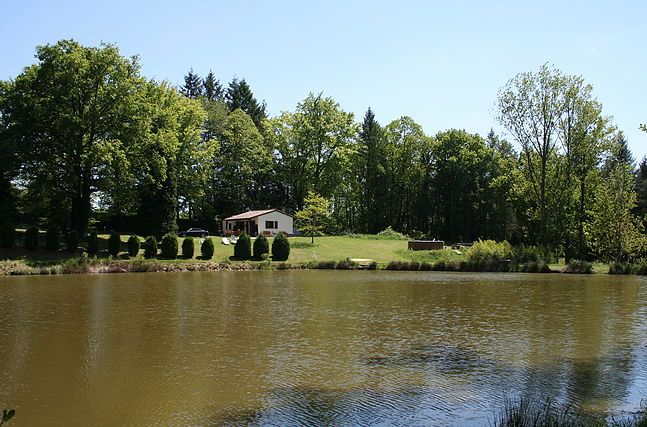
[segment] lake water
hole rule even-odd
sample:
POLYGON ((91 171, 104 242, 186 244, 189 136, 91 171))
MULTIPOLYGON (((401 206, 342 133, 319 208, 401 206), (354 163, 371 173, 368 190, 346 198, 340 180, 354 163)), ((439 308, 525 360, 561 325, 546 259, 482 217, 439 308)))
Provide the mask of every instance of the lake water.
POLYGON ((647 395, 647 280, 638 277, 362 271, 278 271, 83 275, 77 276, 0 277, 0 408, 17 409, 8 427, 148 426, 487 426, 503 401, 521 396, 547 398, 582 405, 590 411, 632 412, 647 395))

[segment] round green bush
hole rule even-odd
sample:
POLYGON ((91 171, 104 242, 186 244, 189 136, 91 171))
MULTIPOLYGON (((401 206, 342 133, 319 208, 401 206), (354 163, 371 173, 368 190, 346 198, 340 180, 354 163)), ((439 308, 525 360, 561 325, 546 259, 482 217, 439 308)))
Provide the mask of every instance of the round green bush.
POLYGON ((157 256, 158 248, 158 244, 156 239, 155 236, 148 236, 145 241, 144 244, 144 257, 149 259, 153 258, 157 256))
POLYGON ((46 248, 50 250, 58 250, 60 241, 60 229, 55 223, 48 228, 46 236, 46 248))
POLYGON ((120 251, 121 247, 121 241, 120 234, 117 232, 112 232, 109 237, 108 242, 108 252, 111 256, 116 257, 117 257, 120 251))
POLYGON ((193 258, 194 252, 194 241, 192 237, 185 237, 182 244, 182 253, 183 257, 189 259, 193 258))
POLYGON ((161 247, 161 251, 162 257, 169 259, 176 259, 178 252, 178 244, 177 237, 175 233, 166 233, 162 238, 161 247))
POLYGON ((65 240, 65 247, 67 252, 75 253, 77 251, 79 243, 79 236, 77 231, 75 230, 70 230, 66 233, 65 240))
POLYGON ((244 232, 239 236, 239 237, 234 247, 234 257, 240 260, 246 260, 251 258, 251 240, 249 236, 244 232))
POLYGON ((39 231, 38 227, 34 226, 27 227, 25 234, 25 248, 29 250, 33 250, 37 249, 38 245, 39 231))
POLYGON ((15 227, 9 222, 7 222, 2 224, 0 228, 0 247, 9 249, 15 245, 15 227))
POLYGON ((290 244, 287 238, 284 234, 278 234, 274 239, 272 243, 272 252, 273 260, 278 261, 284 261, 288 259, 290 252, 290 244))
POLYGON ((213 240, 209 237, 203 241, 203 242, 201 246, 201 257, 204 259, 210 259, 213 257, 215 248, 214 245, 213 240))
POLYGON ((255 258, 261 259, 263 254, 269 254, 269 243, 266 237, 261 233, 255 240, 253 246, 253 253, 255 258))
POLYGON ((136 257, 139 253, 141 245, 140 238, 136 235, 131 235, 128 240, 127 243, 128 249, 128 253, 130 257, 136 257))
POLYGON ((96 255, 99 251, 99 242, 98 235, 96 231, 91 231, 88 236, 87 239, 87 250, 89 254, 91 254, 96 255))

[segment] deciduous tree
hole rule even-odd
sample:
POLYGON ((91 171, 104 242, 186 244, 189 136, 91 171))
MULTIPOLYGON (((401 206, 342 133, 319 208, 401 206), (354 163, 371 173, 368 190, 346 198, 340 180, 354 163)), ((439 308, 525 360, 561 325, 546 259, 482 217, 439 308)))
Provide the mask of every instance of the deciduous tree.
POLYGON ((305 234, 311 236, 311 243, 314 243, 314 236, 320 234, 323 230, 326 224, 326 221, 330 214, 329 208, 331 204, 329 200, 314 192, 309 192, 304 201, 306 207, 296 213, 297 227, 305 234))
POLYGON ((310 190, 330 198, 340 186, 345 168, 349 166, 350 155, 354 152, 357 127, 353 122, 353 115, 342 110, 337 102, 330 98, 324 98, 322 94, 316 95, 311 94, 298 105, 295 113, 284 112, 281 116, 271 121, 270 137, 276 149, 278 157, 278 173, 287 190, 291 208, 297 210, 303 207, 304 199, 310 190))
POLYGON ((92 196, 103 187, 106 178, 125 157, 126 146, 132 143, 124 137, 131 134, 127 128, 133 125, 133 107, 136 102, 137 91, 144 82, 139 75, 139 66, 137 58, 128 59, 121 56, 116 46, 103 43, 100 48, 84 47, 72 40, 63 40, 53 45, 39 46, 37 50, 37 63, 28 67, 12 81, 3 86, 0 109, 8 133, 20 147, 23 177, 29 188, 42 194, 62 207, 68 207, 69 222, 74 229, 82 232, 87 227, 91 209, 92 196))
POLYGON ((596 193, 596 198, 591 220, 587 225, 593 248, 597 257, 608 261, 625 262, 645 252, 646 239, 641 222, 632 212, 636 202, 636 195, 633 189, 633 166, 622 156, 622 148, 617 139, 609 152, 609 156, 606 163, 610 166, 603 171, 603 175, 596 193))

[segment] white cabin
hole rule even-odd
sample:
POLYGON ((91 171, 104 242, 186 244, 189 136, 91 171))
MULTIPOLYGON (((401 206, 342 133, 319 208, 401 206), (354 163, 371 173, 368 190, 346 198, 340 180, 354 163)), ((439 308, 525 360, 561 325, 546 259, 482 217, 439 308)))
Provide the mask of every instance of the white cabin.
POLYGON ((263 234, 269 237, 278 235, 280 232, 292 236, 294 223, 292 216, 277 209, 271 209, 269 210, 254 210, 231 216, 222 220, 223 233, 224 235, 238 234, 243 231, 253 237, 263 234))

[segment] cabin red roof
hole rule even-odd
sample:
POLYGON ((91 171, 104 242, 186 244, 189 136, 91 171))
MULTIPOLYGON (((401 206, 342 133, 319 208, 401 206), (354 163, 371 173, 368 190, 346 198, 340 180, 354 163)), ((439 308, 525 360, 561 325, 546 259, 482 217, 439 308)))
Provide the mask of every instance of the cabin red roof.
POLYGON ((237 220, 250 219, 269 213, 277 211, 289 216, 292 216, 277 209, 270 209, 268 210, 252 210, 239 214, 234 215, 223 219, 223 221, 237 220))

